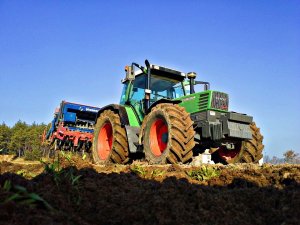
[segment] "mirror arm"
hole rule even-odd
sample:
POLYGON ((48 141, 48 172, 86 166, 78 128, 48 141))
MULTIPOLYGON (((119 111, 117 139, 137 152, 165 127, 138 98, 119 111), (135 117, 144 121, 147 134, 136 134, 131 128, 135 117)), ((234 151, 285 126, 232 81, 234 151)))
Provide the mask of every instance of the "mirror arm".
POLYGON ((139 65, 139 64, 133 62, 132 64, 132 68, 133 66, 137 67, 141 70, 142 70, 143 73, 144 71, 144 67, 139 65))

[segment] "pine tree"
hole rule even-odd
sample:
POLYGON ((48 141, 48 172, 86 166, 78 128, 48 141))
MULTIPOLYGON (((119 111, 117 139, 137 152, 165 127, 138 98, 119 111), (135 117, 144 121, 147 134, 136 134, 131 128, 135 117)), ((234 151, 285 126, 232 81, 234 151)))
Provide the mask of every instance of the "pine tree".
POLYGON ((30 139, 30 138, 28 135, 28 126, 26 123, 19 120, 12 128, 12 134, 11 139, 9 144, 9 148, 11 152, 15 152, 18 156, 20 156, 24 155, 24 151, 28 148, 28 143, 30 139))
POLYGON ((0 154, 7 153, 8 151, 8 147, 11 137, 11 131, 9 127, 3 122, 0 126, 0 154))

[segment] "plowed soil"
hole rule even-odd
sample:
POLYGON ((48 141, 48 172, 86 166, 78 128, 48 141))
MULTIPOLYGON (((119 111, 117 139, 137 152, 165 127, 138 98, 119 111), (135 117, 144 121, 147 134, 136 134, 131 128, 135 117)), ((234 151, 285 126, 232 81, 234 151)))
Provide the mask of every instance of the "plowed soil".
POLYGON ((2 158, 0 164, 0 224, 28 224, 32 225, 53 224, 181 224, 270 224, 275 225, 300 224, 300 165, 271 165, 267 164, 260 166, 249 164, 241 165, 214 165, 198 167, 179 165, 152 166, 142 162, 138 162, 125 166, 118 165, 98 166, 92 164, 77 157, 71 159, 63 158, 48 163, 18 161, 2 158))

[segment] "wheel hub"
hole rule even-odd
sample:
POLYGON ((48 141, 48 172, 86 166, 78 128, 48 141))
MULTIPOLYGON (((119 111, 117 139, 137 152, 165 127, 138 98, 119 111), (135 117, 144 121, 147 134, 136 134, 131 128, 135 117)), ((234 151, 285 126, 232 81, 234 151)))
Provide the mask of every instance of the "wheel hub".
POLYGON ((154 121, 155 122, 151 125, 150 132, 150 148, 152 152, 155 156, 160 156, 165 150, 167 146, 168 140, 168 128, 166 123, 162 119, 158 119, 154 121))
POLYGON ((240 151, 240 149, 235 146, 236 147, 232 149, 228 149, 226 146, 221 146, 218 151, 219 156, 224 160, 229 163, 236 157, 237 157, 240 151))
POLYGON ((106 160, 109 156, 112 149, 112 143, 113 137, 112 126, 110 122, 106 122, 101 128, 98 135, 97 145, 97 149, 98 155, 101 160, 106 160))

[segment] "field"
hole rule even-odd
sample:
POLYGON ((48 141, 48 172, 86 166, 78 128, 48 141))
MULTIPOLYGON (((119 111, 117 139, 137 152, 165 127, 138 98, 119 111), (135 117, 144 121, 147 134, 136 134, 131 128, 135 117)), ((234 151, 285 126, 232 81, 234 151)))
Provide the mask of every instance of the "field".
POLYGON ((55 159, 42 162, 28 162, 21 159, 14 160, 9 156, 0 156, 0 224, 114 224, 242 224, 278 224, 283 225, 300 223, 300 165, 275 165, 265 164, 261 166, 249 164, 227 165, 214 165, 195 167, 187 165, 175 165, 153 166, 137 161, 130 165, 116 165, 102 166, 94 165, 79 157, 65 154, 55 159))

